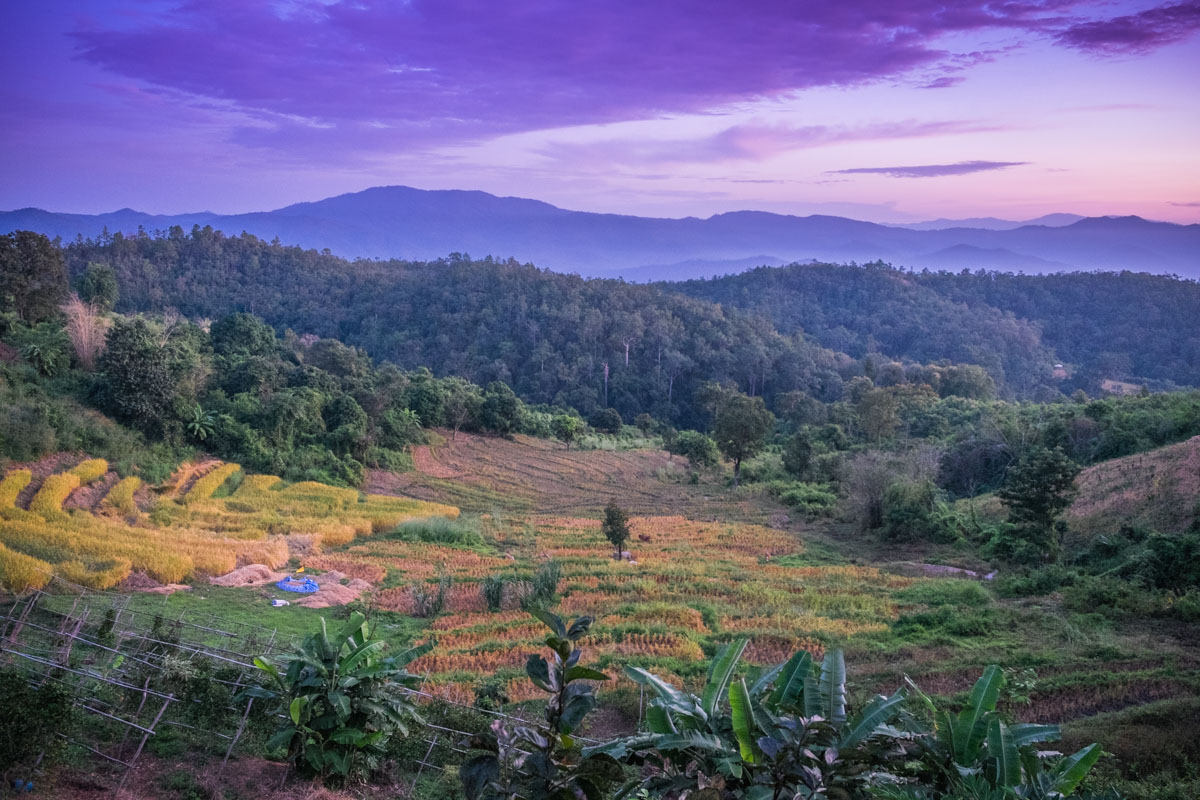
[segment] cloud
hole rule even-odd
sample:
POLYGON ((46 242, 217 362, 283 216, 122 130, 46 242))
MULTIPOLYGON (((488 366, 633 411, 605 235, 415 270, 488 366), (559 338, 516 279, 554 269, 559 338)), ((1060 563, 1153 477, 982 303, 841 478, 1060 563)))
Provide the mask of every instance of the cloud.
POLYGON ((1192 202, 1184 202, 1168 201, 1169 205, 1180 207, 1200 207, 1200 201, 1192 202))
POLYGON ((1059 43, 1082 50, 1104 54, 1143 53, 1187 39, 1200 28, 1200 2, 1194 1, 1160 6, 1124 16, 1078 23, 1070 26, 1057 35, 1056 39, 1059 43))
POLYGON ((1004 169, 1015 166, 1025 165, 1030 162, 1001 162, 976 160, 951 164, 854 168, 833 171, 833 174, 880 174, 892 177, 911 178, 953 176, 985 171, 1004 169))
POLYGON ((690 139, 661 140, 641 139, 617 139, 583 143, 552 142, 541 149, 540 154, 555 161, 580 166, 604 167, 614 164, 628 165, 700 163, 715 163, 740 160, 761 161, 789 152, 848 142, 918 138, 956 133, 995 130, 993 125, 971 121, 923 121, 905 120, 891 123, 856 126, 795 126, 748 123, 731 126, 709 136, 690 139))
MULTIPOLYGON (((109 12, 72 33, 78 58, 118 75, 200 99, 256 120, 238 129, 237 143, 329 156, 334 142, 338 153, 393 152, 412 144, 464 142, 526 131, 711 111, 729 103, 779 97, 814 87, 850 86, 914 74, 930 89, 952 85, 966 65, 994 58, 999 51, 951 53, 942 43, 946 36, 983 31, 1046 32, 1063 29, 1064 10, 1084 5, 1078 0, 1025 0, 1021 2, 913 0, 898 4, 848 0, 839 3, 697 0, 576 2, 565 0, 519 0, 482 4, 474 0, 290 0, 153 0, 132 4, 108 0, 109 12)), ((1137 25, 1159 31, 1141 39, 1143 48, 1171 38, 1163 21, 1144 20, 1137 25)), ((1076 48, 1088 36, 1085 21, 1060 33, 1060 42, 1076 48)), ((1120 18, 1093 24, 1123 25, 1120 18)))

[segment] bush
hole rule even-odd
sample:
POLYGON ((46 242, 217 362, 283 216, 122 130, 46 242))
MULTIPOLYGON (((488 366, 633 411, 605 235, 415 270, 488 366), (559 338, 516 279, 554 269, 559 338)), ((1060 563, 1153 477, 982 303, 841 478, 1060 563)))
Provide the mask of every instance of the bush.
POLYGON ((1018 597, 1044 595, 1073 584, 1078 575, 1074 570, 1058 565, 1048 565, 1018 574, 1004 576, 995 582, 996 591, 1003 597, 1018 597))
POLYGON ((783 504, 804 514, 811 519, 825 515, 832 511, 837 503, 838 497, 828 486, 810 483, 774 481, 766 485, 768 492, 783 504))
POLYGON ((598 431, 606 434, 615 435, 621 432, 623 422, 618 412, 614 409, 610 408, 606 408, 597 411, 590 416, 588 420, 589 426, 598 431))
POLYGON ((464 546, 482 546, 484 541, 477 528, 464 520, 453 520, 443 517, 432 517, 421 519, 410 520, 396 527, 390 535, 403 541, 464 546))
POLYGON ((56 682, 44 681, 36 688, 30 683, 29 677, 23 670, 8 668, 0 671, 0 697, 5 699, 0 705, 0 762, 5 778, 18 777, 31 778, 30 774, 16 774, 15 769, 27 770, 52 764, 63 748, 59 734, 69 732, 74 719, 74 705, 71 695, 56 682))

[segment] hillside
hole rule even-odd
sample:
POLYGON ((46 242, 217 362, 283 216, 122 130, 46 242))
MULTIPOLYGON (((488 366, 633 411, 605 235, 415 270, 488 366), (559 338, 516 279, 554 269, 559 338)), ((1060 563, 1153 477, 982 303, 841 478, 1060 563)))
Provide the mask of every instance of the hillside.
POLYGON ((331 251, 347 257, 429 260, 453 252, 530 261, 557 271, 612 276, 628 274, 638 280, 682 279, 711 273, 703 262, 728 262, 727 272, 737 270, 751 257, 781 261, 867 262, 881 260, 913 268, 999 268, 1038 273, 1061 270, 1126 269, 1200 277, 1200 226, 1157 223, 1134 217, 1083 218, 1068 224, 1030 224, 1009 228, 946 227, 920 230, 820 215, 801 217, 754 211, 735 211, 706 218, 655 218, 571 211, 533 200, 496 196, 477 191, 427 191, 391 185, 263 212, 229 215, 204 213, 163 216, 125 210, 99 215, 58 214, 33 208, 0 213, 0 232, 28 229, 69 240, 119 232, 126 234, 200 225, 331 251), (678 267, 652 268, 695 260, 694 271, 684 275, 678 267))
POLYGON ((1039 276, 996 272, 909 272, 877 263, 858 268, 824 264, 794 264, 786 267, 757 269, 731 276, 662 286, 687 295, 767 316, 781 332, 804 331, 823 345, 859 357, 875 348, 884 355, 924 362, 941 359, 980 364, 1017 391, 1027 393, 1040 384, 1097 393, 1104 378, 1122 378, 1136 382, 1158 381, 1200 386, 1200 332, 1190 321, 1200 317, 1200 283, 1168 277, 1124 272, 1059 273, 1039 276), (1056 360, 1070 365, 1071 382, 1051 381, 1048 369, 1056 360))
POLYGON ((1166 533, 1180 533, 1200 520, 1200 436, 1188 441, 1101 463, 1084 470, 1078 479, 1079 495, 1066 515, 1073 529, 1084 533, 1110 532, 1123 525, 1141 526, 1166 533))

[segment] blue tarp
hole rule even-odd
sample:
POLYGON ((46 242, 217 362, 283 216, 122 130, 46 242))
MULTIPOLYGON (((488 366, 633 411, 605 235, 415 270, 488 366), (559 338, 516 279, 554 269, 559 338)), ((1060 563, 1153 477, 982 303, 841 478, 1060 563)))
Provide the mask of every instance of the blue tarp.
POLYGON ((318 591, 319 587, 317 583, 310 578, 297 579, 289 577, 280 581, 276 584, 281 590, 300 593, 313 593, 318 591))

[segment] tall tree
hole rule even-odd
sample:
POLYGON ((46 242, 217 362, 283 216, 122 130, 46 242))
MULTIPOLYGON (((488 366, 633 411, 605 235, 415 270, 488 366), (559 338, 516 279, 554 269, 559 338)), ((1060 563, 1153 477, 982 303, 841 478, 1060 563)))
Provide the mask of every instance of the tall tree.
POLYGON ((1032 451, 1008 471, 1004 484, 996 494, 1007 510, 1009 519, 1022 537, 1039 548, 1045 557, 1052 560, 1056 559, 1060 550, 1063 527, 1058 521, 1062 514, 1071 504, 1076 493, 1075 481, 1081 469, 1060 449, 1039 448, 1032 451))
POLYGON ((62 253, 45 235, 28 231, 18 231, 0 236, 0 310, 13 310, 23 322, 34 324, 54 316, 67 295, 68 286, 62 253))
POLYGON ((752 457, 761 450, 774 425, 774 416, 766 407, 762 397, 750 397, 739 392, 717 387, 713 401, 714 414, 713 421, 713 438, 722 454, 734 463, 733 486, 738 487, 741 465, 744 459, 752 457))

